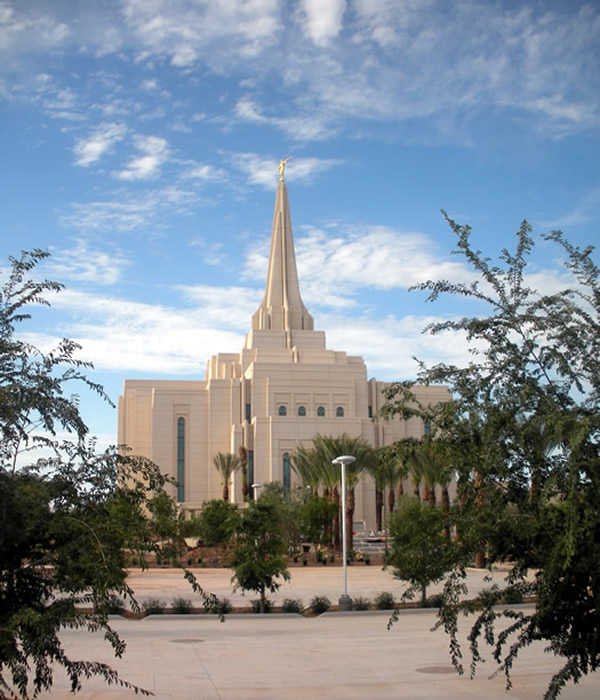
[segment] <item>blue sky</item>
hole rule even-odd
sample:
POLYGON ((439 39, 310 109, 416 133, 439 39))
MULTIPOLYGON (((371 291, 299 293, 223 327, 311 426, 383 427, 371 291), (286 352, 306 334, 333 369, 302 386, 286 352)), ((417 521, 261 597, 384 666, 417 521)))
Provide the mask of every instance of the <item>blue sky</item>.
MULTIPOLYGON (((596 243, 600 201, 600 5, 572 0, 517 2, 420 0, 101 0, 0 0, 1 203, 0 265, 22 249, 45 248, 53 254, 42 273, 67 285, 48 311, 40 309, 26 328, 30 339, 46 349, 64 335, 78 340, 96 369, 92 375, 116 402, 124 378, 203 378, 207 358, 218 352, 238 352, 264 290, 278 160, 291 155, 286 171, 303 299, 331 348, 364 356, 370 375, 382 380, 414 376, 414 355, 429 362, 465 360, 466 347, 459 337, 428 338, 420 333, 426 322, 474 310, 453 299, 425 305, 423 294, 406 290, 423 279, 469 280, 469 271, 450 252, 455 241, 439 210, 472 227, 477 246, 491 255, 511 243, 522 219, 530 220, 537 235, 559 227, 576 244, 596 243)), ((566 280, 553 248, 541 242, 535 249, 531 283, 547 292, 566 280)), ((91 429, 103 442, 116 442, 116 411, 84 394, 81 406, 91 429)))

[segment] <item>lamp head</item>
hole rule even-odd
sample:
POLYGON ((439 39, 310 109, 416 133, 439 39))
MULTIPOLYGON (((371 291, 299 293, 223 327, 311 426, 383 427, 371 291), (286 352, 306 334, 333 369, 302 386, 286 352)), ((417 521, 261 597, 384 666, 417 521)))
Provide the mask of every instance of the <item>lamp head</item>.
POLYGON ((332 460, 332 464, 345 465, 351 464, 352 463, 356 461, 356 459, 354 456, 346 455, 342 455, 332 460))

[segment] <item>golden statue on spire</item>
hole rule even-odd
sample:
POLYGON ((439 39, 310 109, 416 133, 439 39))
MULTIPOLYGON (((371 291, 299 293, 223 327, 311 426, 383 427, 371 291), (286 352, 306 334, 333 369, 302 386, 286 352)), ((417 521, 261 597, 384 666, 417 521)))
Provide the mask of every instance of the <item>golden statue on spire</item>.
POLYGON ((279 167, 279 181, 282 182, 284 181, 284 170, 286 163, 293 157, 289 155, 286 159, 280 160, 279 167))

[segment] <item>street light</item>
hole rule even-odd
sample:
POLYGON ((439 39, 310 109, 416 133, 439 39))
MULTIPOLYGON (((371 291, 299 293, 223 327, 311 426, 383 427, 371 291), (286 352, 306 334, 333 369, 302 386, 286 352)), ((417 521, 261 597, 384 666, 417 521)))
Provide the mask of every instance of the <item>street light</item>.
POLYGON ((258 489, 263 487, 263 485, 261 484, 255 483, 251 485, 251 487, 253 490, 253 498, 256 503, 257 497, 257 493, 258 489))
POLYGON ((343 593, 339 599, 338 604, 339 611, 344 611, 351 610, 352 604, 351 599, 348 595, 347 588, 347 540, 346 533, 347 529, 346 518, 346 465, 353 463, 357 459, 353 456, 348 455, 344 455, 332 460, 332 464, 341 466, 342 517, 342 552, 343 582, 344 586, 343 593))

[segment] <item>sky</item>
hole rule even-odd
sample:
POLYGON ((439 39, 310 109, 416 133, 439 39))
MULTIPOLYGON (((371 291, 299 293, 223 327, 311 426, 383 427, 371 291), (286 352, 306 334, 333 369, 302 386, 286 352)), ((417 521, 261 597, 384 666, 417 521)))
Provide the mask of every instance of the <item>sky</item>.
MULTIPOLYGON (((90 378, 103 384, 115 404, 126 378, 203 379, 208 357, 219 352, 239 352, 264 291, 279 159, 293 156, 285 168, 302 296, 329 348, 364 357, 369 375, 381 380, 408 379, 417 373, 416 357, 429 363, 468 361, 468 349, 462 338, 425 336, 421 330, 430 322, 478 312, 460 299, 441 299, 433 304, 410 286, 429 279, 472 280, 462 258, 451 254, 456 240, 440 210, 472 228, 474 245, 492 257, 513 244, 522 219, 530 221, 536 240, 530 273, 531 283, 545 293, 569 282, 553 247, 538 236, 559 228, 578 246, 597 242, 600 201, 600 2, 571 0, 507 1, 475 0, 169 0, 0 0, 0 266, 5 273, 9 257, 39 247, 52 253, 38 272, 67 286, 18 331, 45 351, 67 336, 82 344, 81 358, 95 363, 90 378)), ((82 415, 102 445, 117 443, 117 412, 86 391, 81 396, 82 415)))

